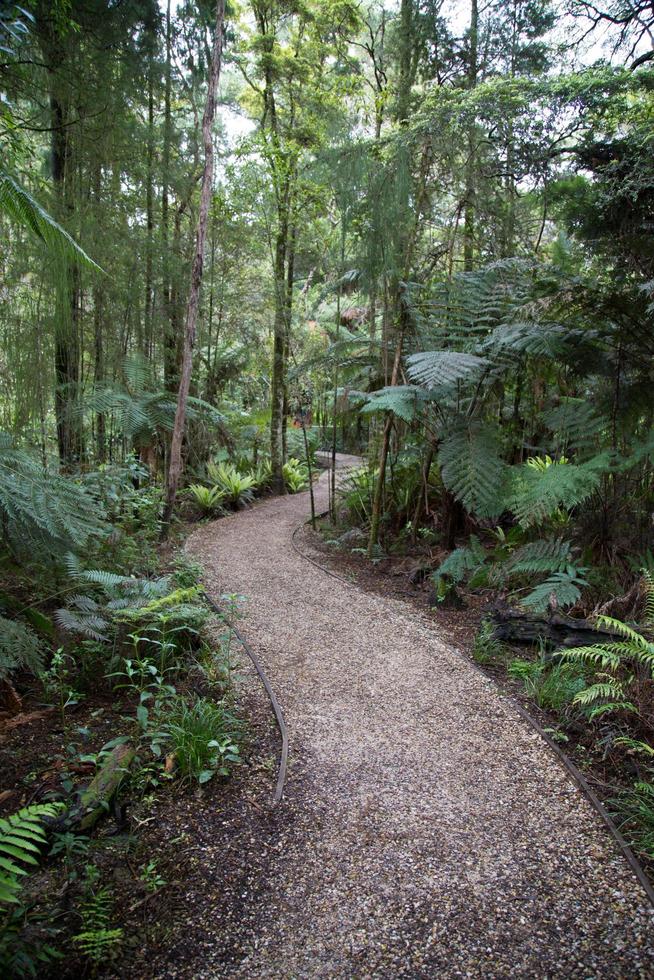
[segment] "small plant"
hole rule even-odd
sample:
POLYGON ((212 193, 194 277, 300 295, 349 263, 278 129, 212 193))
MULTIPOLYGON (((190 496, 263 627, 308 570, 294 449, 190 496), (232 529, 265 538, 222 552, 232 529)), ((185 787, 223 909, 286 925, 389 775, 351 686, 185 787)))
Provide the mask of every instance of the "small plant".
POLYGON ((523 680, 525 693, 535 701, 540 708, 561 711, 574 702, 576 696, 585 684, 584 672, 578 666, 562 663, 553 664, 541 659, 533 661, 516 659, 510 664, 508 670, 510 675, 523 680))
POLYGON ((291 456, 283 467, 283 475, 285 484, 288 490, 292 493, 296 493, 304 489, 308 485, 309 479, 308 467, 305 463, 291 456))
POLYGON ((253 478, 257 489, 262 489, 266 487, 270 484, 272 477, 272 468, 270 460, 264 460, 259 462, 256 468, 252 473, 253 478))
POLYGON ((253 500, 253 492, 256 485, 255 477, 251 474, 243 475, 235 467, 225 463, 210 463, 207 470, 209 479, 217 490, 219 490, 225 503, 236 509, 240 509, 248 505, 253 500))
MULTIPOLYGON (((591 721, 608 713, 624 712, 637 715, 641 715, 640 702, 649 702, 654 676, 654 642, 620 620, 606 616, 598 616, 596 625, 616 635, 618 639, 586 646, 572 648, 562 653, 566 660, 593 672, 593 682, 583 687, 575 696, 575 703, 588 712, 591 721)), ((642 577, 645 590, 645 607, 644 626, 651 627, 654 623, 654 581, 645 569, 642 577)))
POLYGON ((3 977, 12 978, 36 978, 46 975, 54 975, 49 972, 55 961, 63 959, 63 954, 52 945, 58 931, 47 916, 34 910, 30 907, 19 904, 7 909, 0 921, 0 972, 3 977))
POLYGON ((82 929, 73 939, 83 956, 91 963, 94 975, 102 964, 113 958, 122 941, 123 935, 122 928, 110 928, 113 903, 113 898, 107 888, 102 888, 93 894, 81 907, 82 929))
POLYGON ((141 739, 148 744, 153 755, 158 758, 163 754, 163 745, 169 735, 165 721, 168 710, 176 695, 175 687, 167 683, 157 666, 147 659, 141 660, 126 659, 123 671, 111 676, 125 677, 125 681, 116 687, 129 690, 138 695, 138 704, 136 710, 136 720, 141 732, 141 739))
POLYGON ((223 499, 223 493, 218 486, 209 487, 199 484, 193 484, 187 487, 188 494, 201 511, 207 515, 213 515, 222 511, 221 503, 223 499))
POLYGON ((625 791, 611 801, 618 820, 618 826, 638 852, 650 859, 654 859, 654 786, 653 782, 638 781, 631 790, 625 791))
POLYGON ((17 904, 22 885, 21 878, 28 873, 22 865, 35 866, 41 849, 46 841, 46 830, 43 821, 54 818, 61 808, 59 804, 43 804, 29 806, 8 817, 0 819, 0 903, 10 903, 17 904))
POLYGON ((227 687, 231 689, 232 681, 233 659, 233 650, 236 637, 236 628, 234 624, 239 617, 240 613, 240 605, 244 601, 244 597, 234 593, 230 593, 221 595, 221 601, 226 604, 227 610, 224 620, 226 629, 220 637, 221 650, 225 660, 227 679, 227 687))
POLYGON ((481 624, 474 640, 472 654, 474 661, 481 665, 487 664, 501 659, 505 652, 505 648, 502 642, 497 638, 495 628, 490 620, 484 620, 481 624))
POLYGON ((140 869, 139 878, 149 892, 155 893, 167 884, 166 879, 158 872, 158 863, 156 859, 152 859, 140 869))
POLYGON ((55 833, 49 855, 53 857, 62 856, 67 869, 67 875, 69 882, 77 879, 77 862, 88 854, 89 846, 89 837, 78 835, 70 831, 60 833, 55 833))
POLYGON ((199 698, 191 706, 182 701, 170 716, 168 726, 172 751, 178 769, 183 778, 204 784, 217 774, 228 776, 232 767, 240 762, 238 741, 241 727, 237 719, 222 702, 217 703, 199 698))
POLYGON ((202 565, 194 561, 182 552, 176 556, 173 564, 174 568, 173 577, 175 585, 180 589, 190 589, 199 586, 202 577, 203 571, 202 565))
POLYGON ((53 700, 58 710, 62 728, 66 731, 67 725, 66 712, 68 708, 78 704, 84 695, 74 689, 70 682, 75 666, 73 658, 64 652, 64 648, 58 648, 53 655, 50 667, 39 675, 46 695, 53 700))

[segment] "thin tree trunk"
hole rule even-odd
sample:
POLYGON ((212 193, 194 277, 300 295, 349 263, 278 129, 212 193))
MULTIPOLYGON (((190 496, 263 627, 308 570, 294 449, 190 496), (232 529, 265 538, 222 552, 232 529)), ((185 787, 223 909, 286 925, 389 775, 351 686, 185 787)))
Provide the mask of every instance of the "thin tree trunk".
POLYGON ((163 303, 163 341, 164 385, 167 391, 174 391, 176 386, 176 337, 171 335, 171 317, 172 295, 169 247, 170 217, 170 149, 172 137, 171 99, 172 95, 172 45, 171 0, 168 0, 166 16, 166 52, 164 106, 164 123, 162 167, 161 231, 162 239, 163 269, 162 297, 163 303))
POLYGON ((147 358, 153 358, 153 335, 152 322, 154 301, 153 280, 153 231, 154 227, 153 210, 153 172, 154 150, 154 101, 153 78, 153 52, 150 50, 148 65, 148 132, 147 155, 146 184, 146 245, 144 315, 144 353, 147 358))
POLYGON ((221 65, 225 0, 216 0, 216 22, 206 103, 202 123, 202 133, 205 158, 194 256, 192 266, 190 287, 186 313, 183 356, 176 412, 171 444, 168 472, 166 502, 163 517, 163 533, 166 532, 174 506, 182 469, 182 444, 186 420, 187 404, 193 364, 193 353, 196 336, 200 291, 202 280, 204 251, 213 180, 214 156, 212 131, 221 65))
MULTIPOLYGON (((470 127, 468 134, 468 152, 465 171, 464 239, 464 271, 472 271, 474 267, 475 209, 475 165, 476 161, 475 132, 473 123, 470 127)), ((469 89, 473 89, 477 86, 478 58, 478 0, 471 0, 471 16, 469 32, 469 40, 470 46, 467 83, 469 89)))

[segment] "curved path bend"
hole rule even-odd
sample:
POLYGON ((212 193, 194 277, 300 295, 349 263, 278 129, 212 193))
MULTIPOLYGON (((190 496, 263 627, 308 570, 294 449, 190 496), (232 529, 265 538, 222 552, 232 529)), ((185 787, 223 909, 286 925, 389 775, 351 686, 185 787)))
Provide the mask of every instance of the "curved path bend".
MULTIPOLYGON (((641 888, 601 821, 546 745, 494 686, 450 647, 440 629, 405 604, 366 593, 326 575, 294 552, 290 535, 308 511, 307 494, 275 499, 201 529, 188 546, 204 564, 211 593, 238 592, 248 597, 242 631, 263 662, 283 708, 290 733, 290 770, 284 800, 278 805, 274 837, 266 842, 267 864, 243 890, 240 925, 218 921, 206 927, 221 936, 222 954, 214 960, 206 942, 203 966, 193 976, 249 978, 569 978, 654 976, 653 913, 641 888), (241 928, 229 958, 224 956, 225 930, 241 928)), ((319 506, 326 507, 326 475, 317 488, 319 506)))

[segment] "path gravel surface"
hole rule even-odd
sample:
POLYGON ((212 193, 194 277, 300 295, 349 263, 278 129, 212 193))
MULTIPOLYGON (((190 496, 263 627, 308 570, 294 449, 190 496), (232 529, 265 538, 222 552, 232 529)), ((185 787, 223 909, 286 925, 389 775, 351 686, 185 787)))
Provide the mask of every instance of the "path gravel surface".
MULTIPOLYGON (((290 734, 290 769, 285 795, 263 840, 251 833, 252 864, 243 873, 237 913, 228 920, 211 917, 212 895, 193 896, 196 916, 203 918, 202 956, 166 976, 257 978, 516 978, 654 977, 654 920, 644 893, 601 821, 546 745, 491 682, 472 667, 425 616, 396 601, 369 594, 325 574, 295 552, 290 536, 309 511, 307 494, 268 501, 196 531, 188 547, 205 566, 207 588, 216 597, 228 591, 248 596, 241 629, 262 661, 283 707, 290 734)), ((324 474, 317 489, 319 507, 326 507, 327 478, 324 474)), ((221 862, 208 841, 204 860, 221 862)))

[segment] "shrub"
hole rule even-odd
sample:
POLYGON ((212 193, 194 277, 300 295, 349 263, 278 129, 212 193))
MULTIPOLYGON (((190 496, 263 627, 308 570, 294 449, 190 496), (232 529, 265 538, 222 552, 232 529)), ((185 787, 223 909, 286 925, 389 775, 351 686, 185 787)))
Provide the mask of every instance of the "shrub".
POLYGON ((235 467, 225 463, 211 463, 208 467, 208 476, 215 489, 219 490, 225 503, 236 509, 240 509, 250 503, 253 498, 253 491, 256 484, 255 478, 252 474, 242 475, 235 467))
POLYGON ((200 484, 193 484, 187 487, 188 494, 201 511, 205 514, 213 514, 218 513, 222 510, 221 503, 223 498, 223 494, 219 487, 207 487, 200 484))
POLYGON ((241 728, 239 721, 228 709, 223 702, 213 702, 199 697, 192 705, 182 701, 171 713, 167 726, 170 738, 170 745, 178 768, 183 778, 205 783, 217 773, 228 776, 232 767, 240 762, 239 743, 241 728))
POLYGON ((472 655, 474 660, 479 664, 486 664, 499 659, 505 654, 506 649, 501 641, 497 638, 494 625, 488 620, 484 620, 481 624, 474 641, 472 655))
POLYGON ((296 493, 308 486, 309 476, 307 465, 296 458, 290 457, 283 467, 283 475, 286 487, 292 493, 296 493))
POLYGON ((585 685, 584 673, 578 666, 567 664, 552 664, 543 660, 531 661, 516 659, 509 665, 509 675, 523 680, 525 692, 542 708, 560 711, 573 703, 577 694, 585 685))

